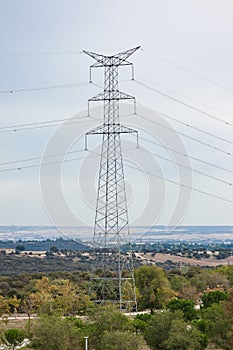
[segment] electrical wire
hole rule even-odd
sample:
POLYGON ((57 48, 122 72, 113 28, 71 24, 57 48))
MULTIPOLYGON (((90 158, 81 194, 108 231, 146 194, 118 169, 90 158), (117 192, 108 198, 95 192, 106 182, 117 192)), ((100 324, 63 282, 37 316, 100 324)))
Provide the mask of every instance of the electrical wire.
MULTIPOLYGON (((204 173, 204 172, 197 170, 193 168, 191 168, 185 165, 175 161, 162 156, 158 154, 153 152, 149 152, 150 154, 158 158, 166 161, 167 162, 171 163, 175 165, 186 169, 190 171, 204 176, 215 180, 217 181, 225 184, 231 186, 233 185, 233 183, 224 180, 218 177, 204 173)), ((148 151, 139 147, 139 149, 147 153, 148 151)))
MULTIPOLYGON (((184 168, 188 170, 199 174, 215 180, 222 183, 232 186, 233 184, 218 177, 204 173, 204 172, 191 168, 175 161, 167 158, 155 153, 151 152, 150 153, 158 158, 159 158, 173 164, 177 166, 177 165, 184 168)), ((42 160, 59 156, 63 156, 80 152, 83 152, 87 150, 82 149, 84 150, 78 150, 70 151, 65 153, 61 153, 40 157, 34 157, 15 161, 9 162, 0 163, 0 166, 8 165, 12 164, 16 164, 24 162, 39 160, 42 160)), ((20 166, 16 168, 2 169, 0 172, 6 172, 15 170, 19 170, 23 169, 36 167, 40 166, 40 164, 35 164, 37 165, 20 166)), ((43 163, 42 165, 45 165, 62 163, 64 161, 57 161, 59 162, 55 162, 43 163)), ((151 141, 145 138, 141 137, 139 138, 145 141, 149 142, 151 141)), ((149 152, 145 150, 140 148, 141 151, 147 152, 149 152)), ((78 159, 80 158, 76 158, 74 159, 78 159)))
POLYGON ((125 164, 128 167, 133 169, 160 179, 179 186, 180 187, 186 188, 198 193, 206 195, 210 197, 218 199, 229 203, 233 204, 233 201, 223 197, 215 195, 206 191, 201 190, 187 185, 183 184, 167 178, 157 175, 151 172, 145 171, 134 166, 133 165, 125 164))
POLYGON ((26 88, 18 89, 4 90, 0 90, 0 94, 15 93, 25 92, 36 91, 47 90, 52 89, 67 88, 71 88, 75 87, 84 86, 89 84, 89 82, 82 82, 82 83, 64 84, 60 85, 56 85, 40 87, 36 87, 26 88))
MULTIPOLYGON (((182 136, 188 138, 193 141, 197 142, 209 148, 211 148, 218 151, 223 153, 229 156, 233 156, 233 153, 232 153, 221 148, 205 142, 181 132, 176 131, 173 129, 165 126, 160 123, 156 122, 144 117, 144 119, 146 119, 162 127, 170 130, 171 131, 181 135, 182 136)), ((168 119, 172 120, 185 126, 192 129, 200 132, 209 136, 213 137, 217 139, 233 145, 233 142, 225 139, 212 133, 208 132, 184 122, 177 120, 177 119, 159 111, 155 111, 158 113, 164 116, 168 119)), ((138 103, 136 104, 141 106, 146 107, 142 104, 138 103)), ((139 117, 143 118, 143 116, 136 113, 139 117)), ((94 85, 98 86, 98 85, 94 83, 94 85)))
POLYGON ((83 149, 79 150, 76 150, 63 153, 59 153, 51 155, 43 156, 44 157, 39 156, 37 157, 28 158, 20 160, 10 161, 12 162, 6 162, 0 163, 0 166, 14 164, 25 162, 37 160, 42 160, 44 159, 56 157, 74 153, 86 151, 83 149))
POLYGON ((67 55, 65 54, 71 55, 76 54, 74 55, 81 54, 83 53, 80 51, 47 51, 49 52, 43 51, 45 52, 0 52, 0 56, 28 56, 53 55, 67 55))
POLYGON ((210 144, 203 141, 194 137, 188 135, 182 132, 179 132, 175 130, 171 127, 169 127, 160 123, 150 119, 137 113, 136 114, 137 116, 154 124, 159 125, 159 126, 172 132, 182 136, 188 139, 203 145, 209 148, 213 149, 222 153, 228 156, 233 156, 233 153, 226 151, 223 149, 210 144))
MULTIPOLYGON (((177 150, 176 149, 167 147, 159 143, 150 140, 141 136, 140 135, 140 139, 141 139, 163 149, 176 153, 184 157, 188 157, 193 160, 212 167, 226 172, 232 174, 233 174, 233 171, 230 170, 220 166, 204 160, 197 157, 192 156, 188 154, 186 154, 177 150)), ((24 162, 30 161, 37 160, 41 159, 41 157, 34 157, 32 158, 28 158, 20 160, 12 161, 8 162, 0 163, 0 166, 7 165, 24 162)), ((145 117, 139 115, 140 118, 146 119, 153 123, 156 122, 145 117)), ((55 154, 47 157, 53 157, 58 156, 64 154, 59 153, 61 154, 55 154)), ((91 117, 88 117, 94 120, 99 120, 99 119, 91 117)), ((70 122, 68 125, 71 124, 70 122)), ((79 121, 75 122, 78 123, 78 122, 79 121)), ((175 131, 172 129, 171 129, 171 130, 175 131)), ((83 122, 85 121, 80 121, 83 122)))
MULTIPOLYGON (((62 123, 65 121, 69 120, 70 119, 65 119, 62 121, 58 123, 45 125, 32 127, 25 128, 21 128, 10 130, 4 130, 0 131, 0 132, 15 131, 13 132, 28 130, 41 129, 51 127, 57 126, 61 125, 66 127, 67 126, 74 125, 72 124, 89 123, 91 121, 89 117, 87 116, 85 117, 76 117, 79 118, 87 118, 87 120, 82 121, 78 120, 73 122, 66 123, 62 123)), ((100 117, 99 119, 95 119, 98 120, 102 120, 100 117)), ((75 119, 74 117, 73 119, 75 119)))
MULTIPOLYGON (((14 168, 11 168, 0 170, 0 173, 13 171, 27 169, 32 168, 36 168, 50 165, 61 164, 68 162, 75 161, 73 160, 85 159, 84 155, 83 157, 78 157, 70 159, 66 159, 61 161, 57 161, 45 163, 36 164, 23 166, 18 167, 14 168)), ((73 151, 76 152, 78 151, 73 151)))
MULTIPOLYGON (((186 122, 181 121, 176 118, 159 111, 155 110, 152 110, 159 114, 175 122, 185 126, 186 127, 190 129, 192 129, 199 132, 204 134, 208 136, 210 136, 219 140, 230 144, 233 145, 233 142, 224 138, 221 137, 209 132, 194 126, 186 122)), ((141 106, 145 108, 147 107, 140 103, 137 103, 137 105, 141 106)))
MULTIPOLYGON (((87 115, 83 116, 77 116, 77 114, 72 115, 74 116, 68 118, 51 120, 34 122, 35 123, 29 123, 0 127, 0 133, 3 132, 14 132, 24 130, 29 130, 38 129, 46 127, 51 127, 59 125, 63 125, 63 122, 69 121, 76 120, 75 122, 71 122, 64 125, 64 126, 72 124, 88 122, 90 122, 90 116, 87 115), (82 117, 83 119, 85 118, 89 120, 87 120, 81 121, 82 117)), ((97 118, 94 120, 102 120, 101 118, 97 118)))
POLYGON ((144 49, 145 48, 141 48, 142 51, 162 61, 179 69, 196 77, 211 84, 216 86, 229 92, 233 92, 233 89, 232 89, 221 84, 211 79, 205 77, 193 71, 171 61, 161 56, 144 49))
MULTIPOLYGON (((165 178, 157 175, 150 172, 139 169, 136 167, 127 164, 125 165, 131 168, 142 172, 143 173, 147 173, 147 174, 163 180, 171 183, 191 190, 214 198, 233 204, 233 201, 220 196, 215 195, 206 191, 201 190, 175 181, 170 179, 165 178)), ((51 165, 60 164, 77 160, 84 159, 85 159, 85 156, 81 157, 78 157, 70 159, 66 159, 61 161, 50 162, 41 164, 31 165, 21 166, 19 167, 6 169, 0 170, 1 174, 3 172, 17 171, 25 169, 34 168, 38 167, 51 165)), ((96 154, 90 157, 94 157, 99 154, 95 152, 92 152, 96 154)), ((76 151, 72 151, 74 152, 85 151, 83 150, 78 150, 76 151)), ((69 152, 66 153, 69 154, 69 152)))
MULTIPOLYGON (((167 90, 167 91, 179 96, 181 96, 181 97, 189 100, 193 102, 201 105, 208 108, 213 110, 219 113, 219 112, 227 115, 231 117, 233 117, 233 114, 230 113, 221 109, 214 107, 199 100, 192 98, 189 96, 183 94, 172 89, 166 87, 153 81, 146 79, 142 78, 142 80, 143 80, 150 84, 158 86, 160 88, 167 90)), ((141 79, 140 77, 139 75, 139 79, 141 79)))
POLYGON ((139 138, 150 143, 156 146, 175 153, 180 155, 186 158, 187 157, 195 161, 199 162, 208 166, 210 166, 219 170, 221 170, 231 174, 233 174, 233 171, 232 171, 228 169, 212 163, 201 159, 190 155, 188 153, 184 153, 177 150, 173 148, 170 148, 154 141, 152 141, 141 136, 139 138))
POLYGON ((161 91, 160 90, 150 86, 141 81, 134 79, 133 81, 138 84, 160 95, 167 98, 184 106, 189 108, 206 116, 210 118, 218 121, 224 124, 225 125, 233 127, 233 123, 231 123, 212 114, 208 112, 202 110, 178 99, 167 94, 161 91))

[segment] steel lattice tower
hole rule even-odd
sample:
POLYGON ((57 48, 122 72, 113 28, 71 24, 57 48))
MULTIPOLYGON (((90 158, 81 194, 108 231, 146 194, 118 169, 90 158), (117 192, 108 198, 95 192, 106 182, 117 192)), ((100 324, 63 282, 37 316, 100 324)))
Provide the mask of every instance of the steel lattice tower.
POLYGON ((136 47, 127 51, 122 52, 112 56, 106 56, 86 51, 82 51, 97 61, 90 68, 90 82, 91 80, 91 68, 104 67, 104 91, 89 100, 88 103, 94 101, 103 101, 104 105, 104 121, 102 125, 88 132, 86 135, 102 134, 102 147, 99 174, 97 200, 93 241, 95 246, 94 263, 94 268, 91 274, 89 293, 94 302, 100 304, 108 302, 113 302, 118 304, 120 309, 136 310, 137 306, 136 302, 133 261, 128 223, 128 215, 121 146, 121 133, 138 133, 136 131, 120 124, 120 118, 119 114, 120 100, 135 100, 135 98, 118 90, 118 67, 130 65, 132 68, 132 80, 133 78, 133 65, 126 60, 140 47, 136 47), (99 269, 98 275, 94 272, 99 269))

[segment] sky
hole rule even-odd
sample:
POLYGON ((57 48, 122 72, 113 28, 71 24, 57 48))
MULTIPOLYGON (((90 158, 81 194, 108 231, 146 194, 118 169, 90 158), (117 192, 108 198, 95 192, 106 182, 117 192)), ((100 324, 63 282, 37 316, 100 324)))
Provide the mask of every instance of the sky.
POLYGON ((136 81, 131 81, 131 72, 128 66, 119 69, 119 84, 121 90, 136 97, 138 114, 134 115, 130 105, 121 108, 121 122, 139 131, 140 150, 136 148, 135 138, 131 136, 123 137, 122 143, 130 225, 233 225, 233 187, 232 144, 233 104, 233 49, 232 45, 233 29, 233 1, 205 0, 148 0, 143 2, 136 0, 101 1, 59 0, 2 0, 0 7, 0 77, 0 225, 22 225, 93 226, 95 213, 96 194, 101 138, 93 137, 89 142, 89 151, 84 151, 84 134, 102 122, 102 106, 92 105, 91 119, 87 117, 87 100, 101 91, 103 84, 103 72, 99 69, 93 72, 93 80, 97 85, 89 83, 89 66, 95 62, 81 51, 85 50, 110 55, 138 46, 142 47, 129 59, 134 65, 136 81), (58 126, 21 130, 13 126, 60 119, 67 121, 58 126), (20 163, 13 162, 34 157, 39 159, 20 163), (78 122, 70 125, 72 116, 79 118, 78 122), (58 163, 43 166, 44 163, 53 161, 58 163), (23 166, 35 165, 43 165, 24 169, 23 166), (37 88, 52 86, 56 88, 44 89, 37 88), (73 86, 60 87, 68 84, 77 84, 73 86), (81 152, 66 154, 76 150, 81 152))

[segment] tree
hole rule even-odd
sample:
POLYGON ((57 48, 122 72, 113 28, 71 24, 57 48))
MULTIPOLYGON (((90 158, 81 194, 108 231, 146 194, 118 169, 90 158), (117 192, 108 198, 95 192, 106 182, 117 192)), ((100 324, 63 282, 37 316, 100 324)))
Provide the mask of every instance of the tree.
POLYGON ((16 246, 15 250, 19 252, 25 251, 25 246, 21 244, 20 244, 16 246))
POLYGON ((33 341, 32 345, 34 349, 45 350, 43 349, 56 350, 68 350, 73 349, 80 350, 81 348, 78 329, 72 321, 67 319, 63 319, 59 316, 52 315, 54 316, 46 316, 39 319, 36 322, 33 329, 33 341))
POLYGON ((4 331, 2 340, 3 340, 4 343, 9 346, 13 349, 23 341, 25 337, 25 334, 23 330, 12 328, 13 329, 9 329, 5 331, 4 331))
POLYGON ((204 270, 202 271, 191 278, 190 281, 193 286, 196 287, 198 292, 204 292, 208 287, 211 288, 216 288, 217 286, 221 286, 225 289, 229 287, 229 282, 225 276, 217 271, 208 270, 204 270))
POLYGON ((178 310, 182 311, 186 320, 189 321, 193 320, 198 318, 198 313, 194 308, 194 302, 190 301, 192 300, 176 299, 171 299, 167 304, 167 308, 172 311, 176 311, 178 310))
POLYGON ((42 277, 42 279, 36 281, 35 286, 36 292, 30 293, 25 301, 25 306, 30 314, 34 310, 42 314, 50 314, 59 312, 65 316, 78 314, 83 313, 86 309, 92 305, 88 296, 85 292, 84 288, 80 288, 68 279, 62 279, 62 278, 51 281, 48 277, 42 277))
POLYGON ((224 304, 220 303, 218 304, 216 303, 201 311, 202 318, 205 322, 206 331, 211 343, 218 347, 225 349, 233 349, 229 345, 231 326, 230 317, 233 317, 227 314, 224 307, 224 304))
POLYGON ((164 271, 160 268, 155 265, 151 266, 144 266, 140 267, 135 271, 136 279, 136 284, 139 290, 140 295, 139 300, 139 307, 144 308, 150 308, 152 312, 156 307, 157 309, 162 308, 165 306, 169 299, 173 298, 175 293, 171 289, 168 280, 164 271))
POLYGON ((4 297, 0 295, 0 316, 4 314, 5 313, 9 313, 10 310, 9 305, 7 298, 4 298, 4 297))
MULTIPOLYGON (((120 341, 122 341, 122 347, 127 348, 127 341, 126 344, 123 340, 127 340, 130 334, 133 333, 133 325, 129 318, 122 313, 118 310, 114 308, 111 304, 103 306, 98 306, 92 310, 91 310, 89 318, 90 319, 89 328, 88 332, 90 340, 90 345, 94 347, 96 350, 111 349, 115 350, 114 345, 117 350, 117 343, 119 347, 120 341), (115 343, 111 344, 111 336, 114 335, 114 342, 115 343), (120 338, 120 333, 124 338, 120 338)), ((131 341, 133 344, 133 339, 131 336, 128 344, 129 346, 131 341)), ((135 339, 137 339, 137 337, 134 333, 135 339)))
POLYGON ((173 313, 169 311, 165 312, 161 312, 153 314, 153 315, 150 320, 149 319, 148 325, 145 329, 144 333, 144 337, 148 345, 154 350, 160 350, 158 349, 165 350, 166 348, 166 343, 169 333, 171 325, 172 319, 177 320, 182 320, 183 318, 182 313, 180 312, 175 312, 173 313))
POLYGON ((61 311, 63 315, 67 316, 68 315, 83 314, 87 309, 87 308, 92 306, 92 303, 89 298, 85 290, 78 288, 74 283, 67 279, 60 279, 58 280, 54 280, 51 284, 51 293, 53 294, 54 302, 54 308, 61 311))
POLYGON ((106 331, 109 332, 118 331, 116 330, 123 331, 127 331, 131 328, 131 324, 128 318, 111 304, 108 304, 104 306, 98 306, 92 310, 90 312, 90 318, 91 322, 95 327, 97 330, 98 334, 102 334, 106 331))
POLYGON ((227 300, 224 304, 223 306, 226 314, 226 316, 229 320, 231 324, 231 328, 229 336, 229 343, 231 350, 233 347, 233 288, 231 288, 228 292, 228 296, 227 300))
POLYGON ((11 298, 6 297, 2 297, 0 294, 0 315, 5 314, 12 313, 16 312, 20 304, 20 299, 17 299, 15 296, 11 298))
POLYGON ((53 253, 58 253, 59 251, 59 250, 56 246, 52 246, 51 248, 50 246, 50 252, 53 253))
POLYGON ((202 297, 203 306, 205 307, 209 307, 213 304, 215 303, 219 303, 219 302, 227 299, 227 293, 222 291, 216 290, 217 291, 212 291, 204 293, 202 297))
POLYGON ((132 333, 119 331, 115 331, 110 333, 106 331, 105 331, 100 340, 99 349, 110 350, 134 350, 138 349, 141 342, 141 338, 138 336, 132 333))
POLYGON ((177 274, 173 276, 172 276, 170 280, 170 284, 172 289, 173 290, 180 293, 182 292, 182 287, 185 285, 187 285, 187 281, 185 277, 181 275, 177 275, 177 274))
POLYGON ((148 345, 154 350, 198 350, 205 349, 207 343, 207 339, 195 326, 187 322, 183 319, 183 315, 181 311, 164 311, 166 312, 155 313, 151 318, 148 323, 148 325, 145 329, 144 334, 145 339, 148 345))
POLYGON ((208 343, 207 337, 193 326, 182 320, 176 320, 171 322, 171 325, 168 338, 165 342, 166 346, 166 349, 171 350, 200 350, 205 349, 208 343))

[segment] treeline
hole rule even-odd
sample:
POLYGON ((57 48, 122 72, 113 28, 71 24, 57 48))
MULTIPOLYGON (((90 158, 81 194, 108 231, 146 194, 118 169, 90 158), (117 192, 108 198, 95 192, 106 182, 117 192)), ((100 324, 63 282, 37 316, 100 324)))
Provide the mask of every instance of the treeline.
MULTIPOLYGON (((0 252, 0 276, 10 276, 20 274, 24 271, 24 273, 46 273, 58 271, 65 271, 70 272, 79 270, 84 271, 91 270, 92 264, 94 263, 90 256, 82 254, 80 251, 58 250, 58 248, 54 246, 50 247, 50 251, 46 252, 45 257, 36 257, 30 254, 31 253, 25 255, 22 253, 11 254, 7 254, 4 252, 0 252)), ((109 268, 112 270, 116 270, 118 267, 117 263, 118 261, 117 255, 113 254, 110 262, 111 266, 109 268)), ((141 260, 135 261, 135 268, 141 265, 141 260)), ((127 252, 123 254, 127 254, 127 252)))
MULTIPOLYGON (((233 287, 233 266, 224 266, 212 269, 204 269, 194 266, 186 267, 181 270, 177 269, 170 271, 166 271, 155 265, 151 266, 143 265, 135 270, 135 277, 138 299, 138 310, 150 309, 152 312, 157 309, 163 309, 171 299, 176 298, 190 300, 196 304, 200 303, 199 299, 203 300, 203 295, 215 291, 226 293, 233 287)), ((30 274, 26 273, 12 276, 0 276, 0 294, 1 298, 16 298, 22 300, 35 293, 42 294, 45 292, 40 289, 47 283, 47 292, 56 290, 55 286, 57 285, 57 293, 64 283, 75 291, 75 295, 79 295, 79 290, 88 295, 88 284, 90 276, 88 270, 82 271, 77 270, 72 272, 68 271, 30 274)), ((108 276, 117 277, 117 273, 113 271, 109 271, 108 276)), ((17 311, 25 312, 21 302, 17 311)), ((98 276, 101 276, 102 271, 100 269, 96 271, 98 276)), ((56 292, 53 297, 56 299, 56 292)))
MULTIPOLYGON (((30 338, 30 348, 53 350, 77 348, 75 349, 83 349, 84 336, 89 336, 90 349, 100 350, 137 349, 145 342, 151 349, 170 350, 190 350, 207 349, 208 345, 229 350, 233 348, 233 266, 226 266, 213 269, 201 269, 197 267, 190 267, 185 270, 173 270, 168 272, 155 265, 151 266, 142 266, 135 270, 136 290, 139 310, 149 309, 150 314, 139 315, 134 319, 128 318, 110 306, 100 307, 95 307, 88 296, 89 273, 85 271, 65 272, 53 272, 46 274, 23 274, 12 277, 8 276, 0 276, 0 315, 8 315, 12 313, 27 313, 29 321, 24 331, 24 337, 30 338), (36 320, 32 320, 32 314, 40 315, 36 320), (82 320, 75 318, 81 315, 87 316, 82 320)), ((9 342, 9 334, 2 330, 2 342, 9 342)), ((21 339, 22 332, 12 331, 14 335, 11 339, 21 339)), ((115 271, 109 271, 110 275, 114 276, 115 271)), ((101 275, 100 269, 97 274, 101 275)))
POLYGON ((4 241, 0 240, 0 248, 3 249, 16 249, 16 251, 19 246, 20 250, 33 251, 50 251, 50 248, 55 246, 57 249, 62 250, 84 251, 89 251, 90 249, 91 248, 80 240, 73 240, 58 238, 54 240, 49 239, 43 240, 36 240, 26 241, 20 240, 15 242, 13 241, 4 241))
POLYGON ((44 258, 30 256, 18 256, 14 254, 10 255, 7 255, 0 253, 0 275, 5 276, 21 274, 23 270, 26 273, 38 273, 42 272, 46 273, 54 271, 74 271, 78 270, 85 271, 90 269, 90 263, 88 257, 78 255, 74 254, 67 256, 63 257, 57 256, 55 254, 48 252, 44 258))

